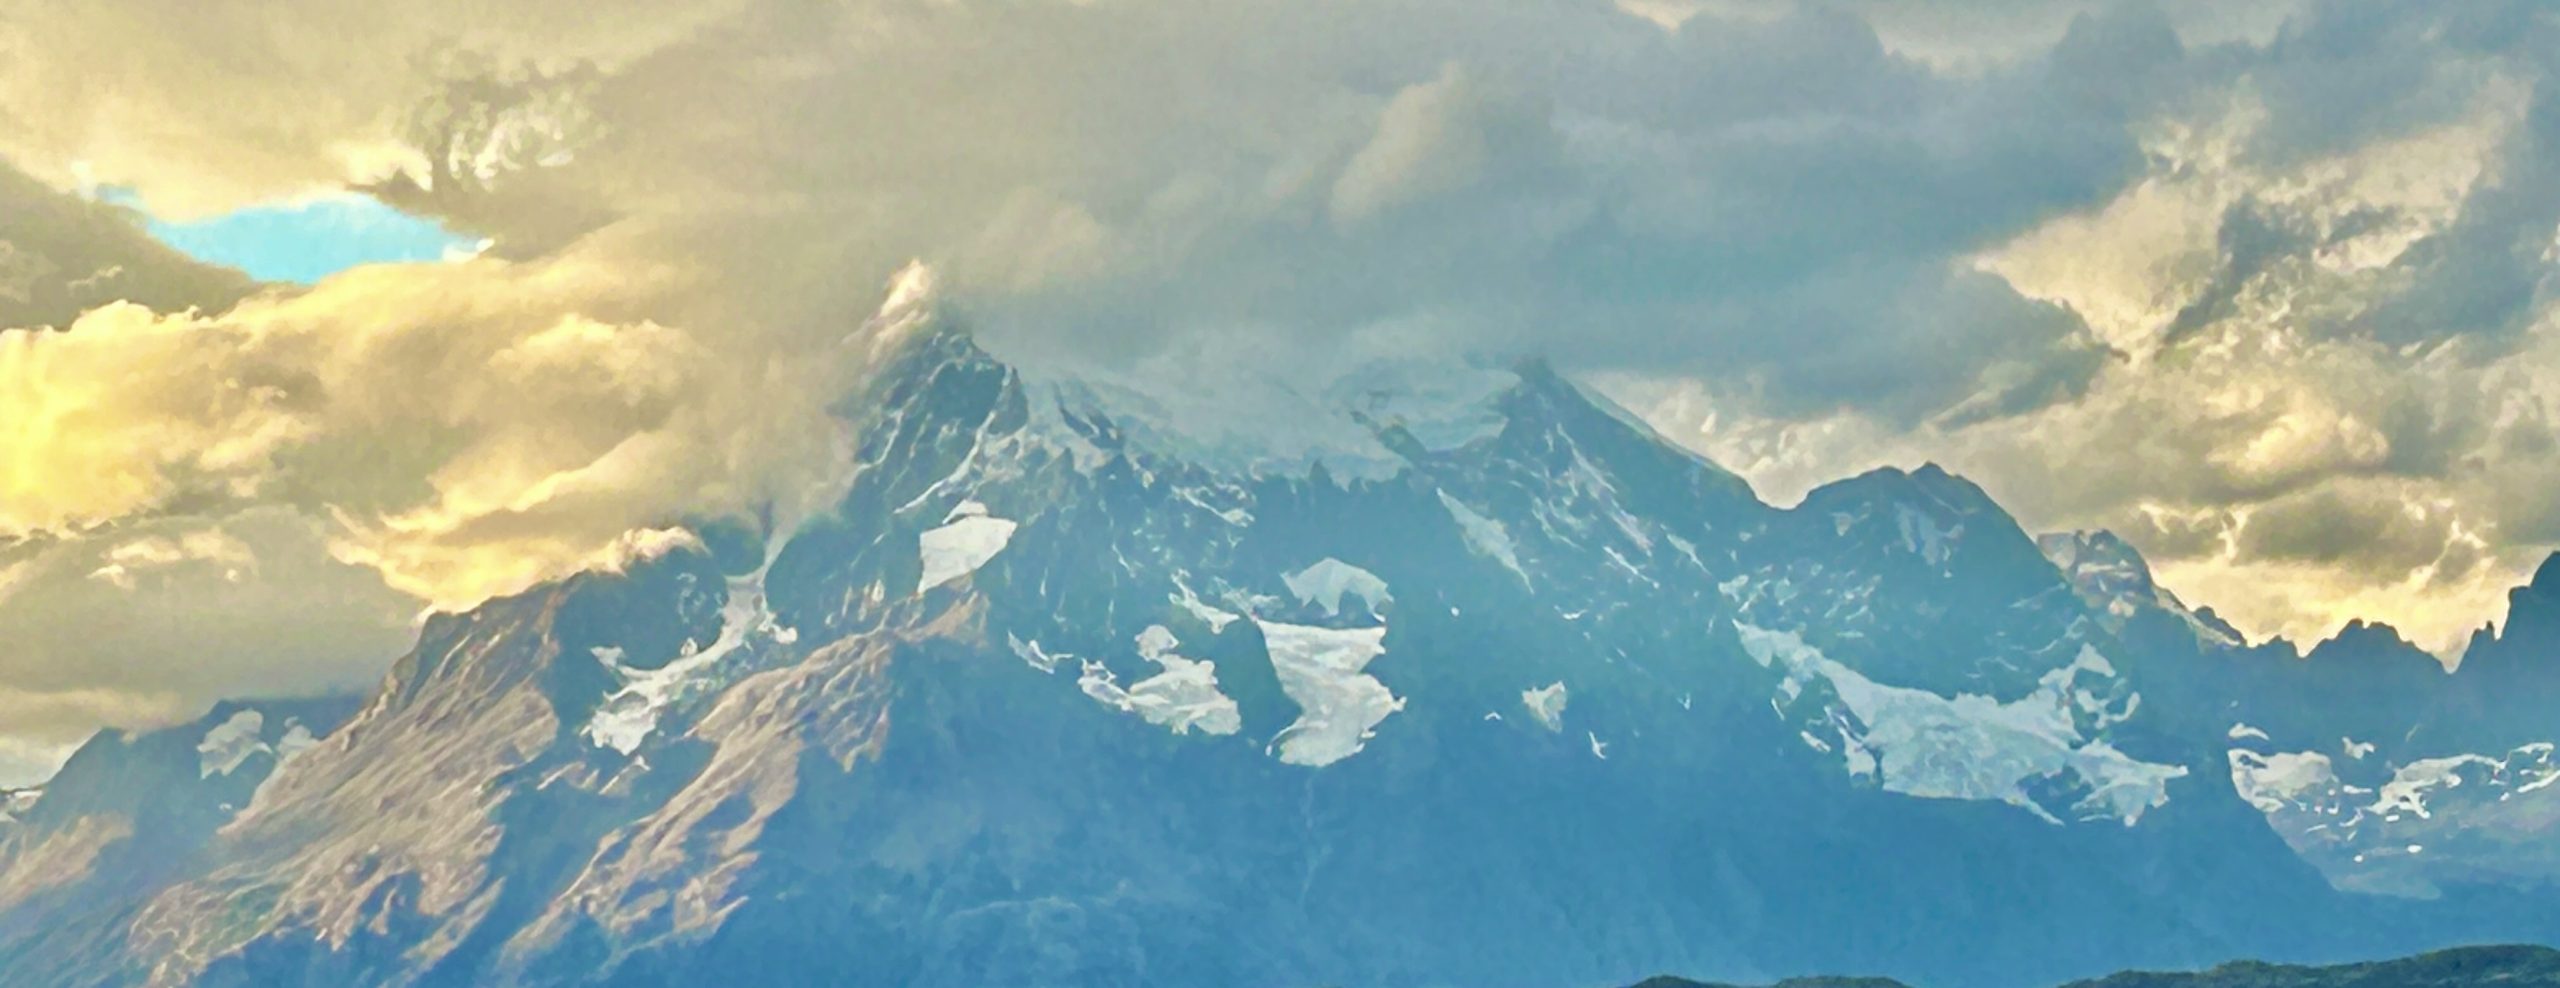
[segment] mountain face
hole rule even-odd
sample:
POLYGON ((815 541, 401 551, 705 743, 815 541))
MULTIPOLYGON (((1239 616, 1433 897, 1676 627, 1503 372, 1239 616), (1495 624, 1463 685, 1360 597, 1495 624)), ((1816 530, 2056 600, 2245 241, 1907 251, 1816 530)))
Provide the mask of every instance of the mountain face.
POLYGON ((190 872, 220 829, 253 802, 280 767, 299 759, 342 723, 356 706, 352 699, 223 703, 197 722, 139 735, 103 732, 76 751, 51 784, 42 790, 11 792, 0 815, 0 944, 7 944, 6 982, 37 984, 102 984, 89 966, 124 949, 133 908, 143 897, 190 872))
POLYGON ((358 701, 227 706, 196 725, 94 742, 0 825, 0 967, 12 985, 1533 985, 1623 983, 1663 970, 1754 982, 1800 972, 1861 969, 1940 986, 2045 984, 2130 967, 2191 967, 2242 956, 2329 960, 2474 940, 2560 941, 2552 835, 2560 576, 2547 568, 2455 673, 2370 625, 2310 651, 2255 645, 2154 585, 2137 554, 2104 533, 2033 538, 1973 484, 1932 467, 1856 476, 1782 509, 1544 367, 1380 370, 1276 416, 1192 415, 1216 394, 1162 394, 1010 368, 955 331, 889 326, 887 366, 844 407, 856 466, 833 510, 797 524, 698 522, 637 538, 633 562, 434 619, 378 689, 358 701))

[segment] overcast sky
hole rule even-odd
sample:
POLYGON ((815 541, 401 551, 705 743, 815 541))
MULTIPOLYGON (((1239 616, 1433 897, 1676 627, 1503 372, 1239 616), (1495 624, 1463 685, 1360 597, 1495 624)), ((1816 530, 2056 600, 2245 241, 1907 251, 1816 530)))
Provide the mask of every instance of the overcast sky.
POLYGON ((359 686, 400 650, 421 607, 459 607, 596 563, 631 529, 807 497, 834 463, 825 405, 863 370, 838 341, 909 258, 928 262, 951 308, 1011 352, 1138 366, 1167 355, 1539 354, 1603 387, 1780 501, 1869 466, 1935 460, 1979 481, 2033 529, 2109 527, 2141 547, 2173 588, 2257 633, 2319 638, 2353 615, 2383 620, 2440 649, 2483 621, 2560 536, 2560 340, 2549 281, 2560 254, 2560 27, 2546 2, 2103 3, 2086 0, 1786 0, 1149 2, 1142 0, 131 1, 15 5, 0 33, 0 322, 0 396, 0 676, 0 783, 28 778, 95 726, 166 723, 226 694, 359 686), (297 280, 264 288, 185 252, 297 280))

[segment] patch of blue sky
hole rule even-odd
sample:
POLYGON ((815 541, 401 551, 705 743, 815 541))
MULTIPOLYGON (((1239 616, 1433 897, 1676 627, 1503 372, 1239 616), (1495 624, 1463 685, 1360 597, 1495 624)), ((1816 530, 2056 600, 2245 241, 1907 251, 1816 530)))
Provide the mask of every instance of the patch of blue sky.
MULTIPOLYGON (((202 219, 171 221, 145 214, 148 231, 156 238, 200 260, 237 268, 260 280, 307 284, 348 268, 371 263, 436 261, 476 253, 481 242, 449 232, 433 221, 406 214, 365 195, 346 192, 257 205, 202 219)), ((108 190, 102 197, 138 207, 128 195, 108 190)))

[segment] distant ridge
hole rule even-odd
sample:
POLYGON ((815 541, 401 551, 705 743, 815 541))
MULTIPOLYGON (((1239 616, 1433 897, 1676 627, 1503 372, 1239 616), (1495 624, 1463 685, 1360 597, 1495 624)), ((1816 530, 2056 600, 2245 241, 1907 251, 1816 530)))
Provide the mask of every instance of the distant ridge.
POLYGON ((2074 984, 2066 988, 2472 988, 2479 985, 2506 988, 2560 985, 2560 949, 2515 945, 2456 948, 2395 960, 2324 967, 2278 965, 2255 962, 2233 962, 2202 973, 2126 973, 2074 984))
MULTIPOLYGON (((2396 960, 2329 966, 2278 965, 2259 962, 2234 962, 2201 972, 2129 972, 2064 985, 2060 988, 2493 988, 2535 988, 2560 985, 2560 950, 2534 946, 2480 946, 2431 952, 2396 960)), ((1768 988, 1912 988, 1901 981, 1876 978, 1824 978, 1787 979, 1768 988)), ((1645 980, 1631 988, 1744 988, 1726 983, 1694 981, 1667 976, 1645 980)))

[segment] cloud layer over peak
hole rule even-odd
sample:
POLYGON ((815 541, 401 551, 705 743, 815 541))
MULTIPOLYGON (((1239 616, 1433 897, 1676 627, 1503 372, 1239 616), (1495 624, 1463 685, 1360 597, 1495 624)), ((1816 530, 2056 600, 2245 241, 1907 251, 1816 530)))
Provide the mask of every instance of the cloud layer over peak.
POLYGON ((894 271, 922 257, 979 331, 1012 353, 1135 367, 1170 350, 1323 363, 1335 351, 1530 352, 1595 378, 1779 497, 1878 462, 1950 462, 2040 527, 2111 526, 2144 549, 2175 588, 2256 630, 2316 635, 2355 612, 2441 642, 2471 624, 2560 532, 2550 455, 2560 371, 2549 311, 2560 197, 2551 13, 2541 3, 2021 4, 1375 0, 1193 4, 1138 0, 632 0, 611 5, 425 0, 352 14, 339 3, 46 4, 0 25, 0 150, 0 209, 72 219, 0 229, 0 317, 67 333, 0 332, 0 417, 32 425, 0 437, 0 531, 95 556, 133 527, 280 509, 314 527, 332 559, 416 600, 453 607, 597 560, 627 531, 799 497, 835 462, 827 406, 863 368, 858 336, 894 271), (166 253, 76 190, 105 184, 173 217, 355 188, 493 243, 478 260, 360 268, 304 289, 266 289, 166 253))

